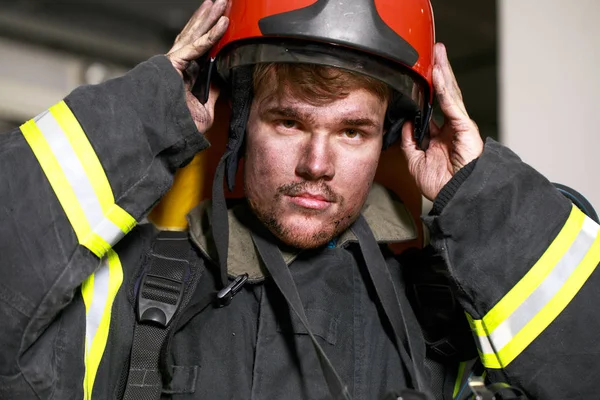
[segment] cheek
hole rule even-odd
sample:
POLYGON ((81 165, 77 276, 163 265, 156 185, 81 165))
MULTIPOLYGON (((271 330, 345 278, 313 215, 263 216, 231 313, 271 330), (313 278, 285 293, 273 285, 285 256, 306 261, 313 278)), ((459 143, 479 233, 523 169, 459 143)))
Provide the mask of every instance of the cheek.
POLYGON ((336 177, 338 178, 339 190, 345 199, 349 208, 360 207, 366 197, 371 186, 377 169, 380 152, 378 148, 374 148, 362 154, 355 154, 341 159, 336 170, 336 177))
POLYGON ((246 196, 261 199, 272 199, 277 188, 283 184, 287 183, 285 171, 290 168, 288 164, 290 157, 284 157, 283 148, 282 150, 275 140, 269 140, 268 134, 260 134, 258 131, 249 132, 246 149, 245 172, 246 196))

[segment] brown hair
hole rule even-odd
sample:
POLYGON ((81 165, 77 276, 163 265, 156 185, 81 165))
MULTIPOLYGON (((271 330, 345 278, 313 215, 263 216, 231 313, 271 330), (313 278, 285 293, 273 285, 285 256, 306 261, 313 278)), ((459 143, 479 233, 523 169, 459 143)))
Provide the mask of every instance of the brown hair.
POLYGON ((314 105, 322 105, 348 96, 352 90, 365 89, 375 95, 383 101, 388 101, 391 95, 391 88, 383 82, 369 76, 338 68, 313 64, 264 63, 256 65, 253 75, 253 87, 255 97, 265 99, 273 95, 283 95, 287 90, 296 98, 314 105))

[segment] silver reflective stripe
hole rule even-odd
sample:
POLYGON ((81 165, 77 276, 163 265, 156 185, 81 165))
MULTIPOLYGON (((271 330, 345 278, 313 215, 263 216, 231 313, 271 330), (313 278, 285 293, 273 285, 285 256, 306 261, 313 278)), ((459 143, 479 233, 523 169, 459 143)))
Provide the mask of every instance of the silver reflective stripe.
POLYGON ((494 349, 488 337, 489 336, 477 336, 478 340, 476 342, 477 346, 482 353, 485 354, 491 354, 495 353, 494 349))
POLYGON ((36 124, 50 147, 76 197, 85 215, 91 229, 106 242, 111 246, 115 244, 124 236, 124 232, 111 221, 105 217, 96 193, 92 185, 80 160, 64 132, 51 112, 45 112, 36 118, 36 124))
POLYGON ((106 242, 110 244, 111 246, 118 242, 121 238, 125 236, 125 233, 110 220, 105 218, 93 229, 100 237, 104 238, 106 242))
POLYGON ((567 281, 589 251, 598 234, 599 226, 589 218, 585 217, 582 228, 567 251, 542 282, 517 309, 489 334, 489 339, 485 336, 478 336, 481 350, 485 354, 497 353, 503 349, 554 297, 567 281))
POLYGON ((62 129, 52 114, 53 113, 47 112, 37 120, 36 124, 45 138, 62 170, 66 178, 74 192, 92 228, 98 224, 104 217, 99 201, 91 183, 88 178, 83 166, 62 129))
POLYGON ((102 259, 98 268, 94 274, 93 287, 93 295, 91 304, 86 315, 86 341, 88 352, 92 347, 92 343, 102 319, 103 314, 106 306, 109 293, 110 271, 109 267, 108 256, 104 256, 102 259))

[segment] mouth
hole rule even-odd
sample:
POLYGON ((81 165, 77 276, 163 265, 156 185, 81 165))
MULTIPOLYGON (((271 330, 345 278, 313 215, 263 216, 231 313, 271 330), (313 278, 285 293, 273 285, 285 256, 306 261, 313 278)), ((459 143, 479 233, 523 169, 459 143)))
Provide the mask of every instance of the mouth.
POLYGON ((302 193, 298 193, 298 194, 287 196, 293 204, 303 208, 314 210, 324 210, 334 203, 326 197, 322 195, 318 194, 302 193))

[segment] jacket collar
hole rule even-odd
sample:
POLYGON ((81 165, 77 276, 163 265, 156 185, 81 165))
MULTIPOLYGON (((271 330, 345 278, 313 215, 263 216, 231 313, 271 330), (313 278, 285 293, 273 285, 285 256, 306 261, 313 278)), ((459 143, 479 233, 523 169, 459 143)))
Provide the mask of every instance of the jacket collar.
MULTIPOLYGON (((397 243, 415 239, 418 235, 415 222, 405 206, 390 192, 379 184, 374 184, 363 207, 362 212, 372 231, 378 243, 397 243)), ((247 273, 250 281, 259 282, 268 274, 263 266, 253 243, 250 232, 254 229, 265 229, 261 226, 244 199, 228 209, 229 225, 228 272, 229 276, 236 276, 247 273)), ((207 199, 190 212, 187 217, 189 223, 190 235, 192 239, 204 256, 214 262, 217 258, 211 227, 211 202, 207 199)), ((297 257, 301 250, 295 248, 279 246, 285 261, 288 265, 297 257)), ((337 246, 341 247, 353 242, 357 242, 357 238, 349 228, 338 239, 337 246)))

